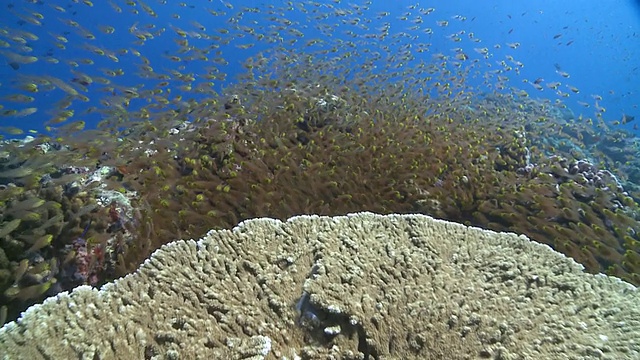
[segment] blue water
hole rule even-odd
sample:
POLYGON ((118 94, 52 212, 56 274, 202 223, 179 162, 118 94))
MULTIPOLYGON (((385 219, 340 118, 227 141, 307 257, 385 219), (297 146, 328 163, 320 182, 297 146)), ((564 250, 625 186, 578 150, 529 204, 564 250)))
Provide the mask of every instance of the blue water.
MULTIPOLYGON (((394 50, 407 44, 421 42, 432 44, 428 52, 414 53, 408 67, 422 60, 429 63, 437 52, 452 56, 451 49, 459 47, 472 57, 478 59, 486 70, 502 68, 499 62, 510 56, 522 65, 517 75, 513 70, 503 74, 509 78, 509 85, 527 91, 532 98, 561 99, 577 116, 594 117, 594 94, 602 97, 598 104, 607 110, 602 117, 609 122, 621 119, 623 113, 638 116, 639 93, 640 17, 639 2, 617 0, 570 2, 550 1, 466 1, 416 3, 407 1, 373 1, 362 13, 345 16, 328 15, 323 20, 307 21, 313 12, 330 13, 330 7, 354 10, 353 4, 364 6, 366 1, 320 1, 318 6, 305 2, 293 2, 295 10, 284 11, 284 16, 294 24, 289 25, 305 34, 296 44, 286 47, 303 53, 315 49, 304 45, 308 40, 318 38, 333 42, 339 39, 361 43, 361 36, 389 23, 391 35, 402 31, 418 38, 404 38, 397 44, 391 36, 382 41, 369 42, 366 47, 389 46, 394 50), (357 16, 370 30, 362 30, 350 25, 340 25, 330 40, 313 27, 319 23, 335 24, 357 16), (543 78, 543 84, 558 81, 563 84, 557 89, 571 96, 565 97, 548 88, 538 91, 522 80, 532 81, 543 78), (413 23, 400 19, 407 11, 409 20, 415 18, 420 8, 435 8, 432 14, 424 15, 418 30, 409 30, 413 23), (486 60, 472 49, 487 47, 492 55, 486 60), (448 36, 459 32, 460 42, 451 41, 448 36), (390 12, 388 16, 376 19, 379 12, 390 12), (436 21, 448 21, 447 27, 438 26, 436 21), (569 74, 569 79, 559 75, 558 69, 569 74), (520 43, 517 49, 510 48, 507 43, 520 43), (580 89, 578 93, 571 92, 567 85, 580 89), (431 35, 424 33, 425 28, 434 29, 431 35), (473 42, 470 33, 482 42, 473 42), (345 34, 351 30, 356 37, 345 34)), ((27 117, 0 117, 1 125, 46 133, 45 124, 56 112, 57 103, 67 95, 59 90, 29 94, 14 88, 21 75, 53 75, 65 81, 74 79, 67 61, 89 58, 96 62, 92 65, 80 65, 76 70, 92 76, 103 76, 101 69, 122 69, 125 75, 110 79, 119 86, 135 86, 139 89, 151 89, 160 81, 140 78, 137 74, 141 59, 131 53, 130 49, 136 49, 149 59, 156 73, 170 74, 171 69, 195 75, 195 84, 202 82, 206 67, 214 65, 228 75, 224 81, 215 81, 213 88, 220 93, 243 73, 242 62, 248 57, 273 48, 274 44, 257 40, 248 34, 243 38, 234 38, 228 45, 220 44, 221 55, 208 54, 209 59, 220 58, 228 62, 226 66, 198 60, 176 62, 169 59, 179 48, 174 40, 180 38, 171 27, 223 36, 219 29, 233 29, 230 21, 246 6, 260 9, 259 13, 245 12, 237 24, 257 29, 274 24, 267 12, 268 5, 286 6, 285 1, 228 1, 234 9, 228 9, 221 0, 210 1, 146 1, 158 15, 154 18, 144 12, 140 5, 130 6, 124 1, 112 1, 124 10, 118 14, 107 1, 96 0, 93 6, 71 1, 5 1, 0 16, 1 27, 6 30, 23 30, 37 35, 39 40, 26 42, 33 50, 31 54, 16 50, 20 44, 3 37, 12 47, 0 49, 38 57, 38 61, 13 70, 5 60, 0 60, 0 103, 5 110, 37 107, 39 112, 27 117), (118 63, 88 51, 85 44, 112 50, 129 49, 129 54, 119 55, 118 63), (165 32, 139 46, 129 29, 134 26, 152 32, 164 28, 165 32), (34 102, 27 104, 8 102, 4 97, 16 93, 22 93, 36 97, 34 102), (61 20, 74 20, 96 36, 96 40, 89 40, 61 20), (22 21, 18 14, 28 16, 32 11, 44 15, 40 26, 22 21), (65 35, 68 41, 64 50, 57 48, 52 34, 65 35), (109 25, 116 29, 113 34, 101 33, 99 25, 109 25), (208 10, 228 13, 224 16, 212 16, 208 10), (251 49, 240 49, 238 45, 256 43, 251 49), (54 10, 54 4, 66 9, 64 13, 54 10), (197 30, 194 21, 204 26, 206 31, 197 30), (47 58, 57 58, 58 64, 47 63, 47 58)), ((101 120, 99 115, 82 113, 91 106, 102 107, 100 100, 109 97, 94 83, 86 94, 90 102, 74 101, 71 107, 76 113, 70 121, 85 120, 90 128, 101 120)), ((177 88, 184 83, 171 81, 171 95, 183 94, 185 99, 202 97, 177 88)), ((216 42, 187 36, 190 45, 204 48, 216 42)), ((147 105, 145 98, 131 101, 130 110, 147 105)), ((286 31, 280 31, 283 43, 295 37, 286 31)), ((482 77, 467 80, 470 84, 482 85, 482 77)), ((342 47, 339 52, 350 51, 342 47)))

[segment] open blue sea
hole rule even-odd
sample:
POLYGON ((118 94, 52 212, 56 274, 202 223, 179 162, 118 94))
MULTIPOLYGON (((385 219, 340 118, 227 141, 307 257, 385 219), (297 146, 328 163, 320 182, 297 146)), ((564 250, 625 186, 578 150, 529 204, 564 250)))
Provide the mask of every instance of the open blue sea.
MULTIPOLYGON (((41 89, 34 93, 25 92, 21 85, 43 75, 54 76, 65 83, 77 78, 73 71, 110 80, 108 85, 92 84, 86 87, 83 100, 74 99, 65 108, 74 112, 67 122, 83 120, 89 129, 102 119, 95 113, 86 113, 87 109, 109 106, 105 99, 114 85, 141 89, 153 89, 159 81, 140 73, 141 57, 148 59, 154 73, 168 75, 172 95, 183 93, 185 98, 199 98, 197 94, 180 89, 172 70, 194 75, 194 85, 204 81, 205 68, 213 65, 227 77, 213 80, 212 88, 221 93, 245 71, 241 65, 248 57, 281 46, 302 53, 310 50, 307 41, 324 37, 315 26, 319 24, 335 26, 331 41, 340 45, 340 40, 358 42, 358 37, 387 26, 391 35, 402 32, 412 35, 398 43, 392 35, 367 46, 400 47, 412 42, 429 44, 428 52, 413 52, 415 62, 422 60, 428 62, 438 53, 450 56, 456 47, 484 64, 486 68, 500 69, 504 60, 512 70, 505 73, 507 86, 525 90, 530 97, 562 101, 576 116, 593 117, 599 111, 607 122, 620 121, 624 115, 637 116, 639 100, 640 4, 636 1, 585 1, 581 2, 537 1, 468 1, 434 2, 388 1, 157 1, 28 1, 3 1, 0 17, 2 46, 0 50, 0 124, 7 138, 26 136, 30 132, 47 133, 46 126, 67 103, 59 103, 70 95, 59 88, 41 89), (188 40, 190 46, 202 50, 213 45, 216 49, 207 51, 207 60, 189 59, 194 52, 181 53, 177 39, 188 40), (12 61, 12 54, 37 58, 27 63, 12 61), (96 48, 115 54, 117 61, 96 53, 96 48), (485 58, 473 50, 486 47, 489 51, 485 58), (19 113, 28 107, 37 109, 34 113, 23 116, 19 113), (142 41, 135 36, 145 32, 154 35, 142 41), (110 70, 120 70, 122 75, 110 76, 104 74, 110 70), (291 22, 279 29, 274 25, 282 24, 282 18, 291 22), (530 85, 537 80, 543 89, 537 90, 530 85), (29 96, 34 99, 15 99, 16 94, 29 96), (205 34, 219 36, 218 40, 203 38, 205 34), (543 85, 555 82, 560 83, 555 89, 543 85), (290 9, 278 14, 273 10, 282 7, 290 9), (423 16, 419 9, 434 9, 423 16), (355 18, 362 27, 349 24, 355 18), (186 31, 186 36, 179 35, 177 31, 186 31), (299 40, 292 44, 287 43, 293 38, 299 40)), ((129 110, 148 105, 148 99, 139 98, 131 101, 129 110)), ((466 81, 482 83, 484 79, 478 77, 466 81)), ((350 51, 338 45, 338 52, 350 51)), ((48 124, 54 128, 62 124, 48 124)))

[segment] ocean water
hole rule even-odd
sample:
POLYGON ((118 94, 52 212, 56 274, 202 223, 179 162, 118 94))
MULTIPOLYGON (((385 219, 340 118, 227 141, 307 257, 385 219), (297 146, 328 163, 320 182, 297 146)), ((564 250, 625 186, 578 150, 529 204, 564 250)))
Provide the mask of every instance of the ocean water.
MULTIPOLYGON (((450 55, 453 48, 461 48, 482 63, 487 70, 501 68, 500 61, 507 61, 512 68, 518 68, 514 61, 522 64, 518 74, 507 72, 508 86, 524 89, 533 98, 560 100, 578 116, 594 117, 594 95, 603 97, 597 104, 606 110, 602 118, 608 122, 620 120, 623 114, 634 116, 639 102, 637 90, 640 29, 638 3, 633 1, 573 2, 542 1, 530 2, 453 2, 415 3, 407 1, 339 1, 297 2, 273 1, 202 1, 196 2, 146 1, 156 16, 150 16, 139 1, 96 1, 89 5, 80 1, 6 1, 0 16, 6 46, 0 50, 38 58, 35 62, 12 68, 6 52, 0 71, 0 102, 4 111, 37 108, 37 112, 28 116, 3 116, 1 126, 45 132, 45 125, 61 107, 59 103, 67 94, 59 89, 26 95, 36 98, 31 102, 12 102, 6 97, 25 93, 15 87, 25 80, 22 76, 52 75, 68 83, 75 77, 70 69, 92 76, 105 76, 102 69, 121 69, 124 75, 107 78, 117 85, 151 89, 160 81, 139 77, 140 58, 130 53, 133 48, 150 60, 155 73, 167 73, 172 69, 183 68, 182 72, 194 74, 195 83, 206 81, 201 77, 214 58, 220 61, 214 65, 228 76, 223 80, 215 80, 214 89, 219 92, 245 71, 240 64, 252 55, 281 46, 301 53, 317 50, 304 44, 309 40, 322 37, 316 25, 338 25, 329 40, 364 42, 362 36, 388 24, 390 35, 404 32, 418 38, 402 40, 398 45, 391 36, 366 46, 397 47, 414 42, 429 43, 429 51, 414 54, 416 60, 430 61, 435 53, 450 55), (180 57, 175 28, 190 32, 184 39, 201 50, 213 44, 220 47, 206 54, 210 61, 169 59, 173 54, 180 57), (270 6, 289 8, 277 16, 292 21, 288 28, 300 31, 302 35, 294 45, 286 44, 294 36, 284 28, 279 31, 268 12, 270 6), (557 89, 536 90, 522 80, 532 81, 543 79, 541 84, 561 82, 557 89), (260 40, 248 33, 234 29, 235 25, 255 29, 258 33, 273 29, 260 40), (88 45, 117 53, 118 63, 97 54, 88 45), (142 42, 135 36, 136 29, 161 34, 142 42), (489 48, 488 58, 479 57, 473 48, 489 48), (203 39, 198 33, 218 35, 223 38, 219 41, 203 39), (369 29, 341 23, 356 18, 369 29), (78 68, 68 63, 90 58, 95 64, 79 64, 78 68), (21 30, 36 35, 38 40, 22 39, 21 30), (430 15, 421 15, 419 9, 434 8, 430 15), (100 28, 113 27, 114 33, 106 34, 100 28), (237 47, 248 44, 255 45, 247 50, 237 47), (332 9, 347 9, 342 16, 332 9), (448 26, 438 26, 437 21, 448 21, 448 26), (94 35, 95 39, 87 39, 85 31, 94 35), (507 46, 514 43, 520 44, 516 50, 507 46), (568 78, 561 76, 557 70, 570 74, 568 78), (424 33, 427 28, 433 29, 433 34, 424 33), (422 23, 411 22, 421 16, 422 23), (313 17, 323 13, 321 21, 313 17), (60 35, 69 42, 55 39, 60 35), (387 16, 377 17, 382 12, 388 12, 387 16), (242 11, 254 7, 256 12, 242 11), (123 49, 129 50, 127 54, 118 53, 123 49), (80 26, 68 25, 73 20, 80 26), (210 11, 222 13, 213 16, 210 11)), ((85 120, 89 129, 100 120, 99 115, 82 113, 92 106, 101 107, 100 100, 109 95, 94 83, 84 94, 89 101, 74 101, 68 108, 75 110, 72 120, 85 120)), ((132 108, 145 106, 144 99, 131 102, 132 108)), ((173 94, 179 93, 178 83, 172 81, 173 94)), ((199 97, 187 91, 185 97, 199 97)), ((365 62, 367 54, 359 54, 365 62)))

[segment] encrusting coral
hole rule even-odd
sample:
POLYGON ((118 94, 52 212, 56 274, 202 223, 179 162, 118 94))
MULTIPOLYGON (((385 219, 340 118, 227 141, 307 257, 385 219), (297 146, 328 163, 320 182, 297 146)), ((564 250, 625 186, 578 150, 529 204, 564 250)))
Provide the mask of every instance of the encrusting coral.
POLYGON ((85 286, 58 295, 28 309, 17 322, 8 323, 0 331, 0 353, 11 359, 89 358, 184 359, 240 358, 373 359, 392 358, 415 359, 457 359, 480 358, 509 359, 632 359, 640 357, 640 294, 635 287, 611 276, 584 274, 582 266, 547 246, 530 241, 526 237, 483 230, 419 215, 376 215, 368 212, 336 217, 300 216, 288 220, 260 219, 244 221, 232 230, 211 231, 203 240, 178 240, 157 250, 136 272, 98 289, 85 286))

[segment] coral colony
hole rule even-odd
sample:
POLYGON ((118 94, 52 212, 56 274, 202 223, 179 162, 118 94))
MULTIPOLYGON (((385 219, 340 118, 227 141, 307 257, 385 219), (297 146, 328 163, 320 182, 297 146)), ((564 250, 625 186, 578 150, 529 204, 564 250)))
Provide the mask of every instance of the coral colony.
MULTIPOLYGON (((3 125, 0 131, 21 139, 4 139, 0 152, 0 322, 16 320, 20 312, 52 295, 83 285, 98 286, 134 271, 154 251, 175 239, 201 239, 210 229, 230 229, 246 219, 265 217, 284 219, 300 214, 343 215, 351 212, 416 213, 491 230, 515 232, 562 253, 583 265, 588 272, 612 275, 640 285, 640 176, 633 135, 608 119, 600 96, 594 95, 589 116, 575 115, 562 101, 577 92, 565 83, 569 75, 558 68, 557 79, 522 81, 519 43, 485 44, 470 31, 452 29, 469 25, 464 16, 439 17, 437 9, 411 5, 397 15, 406 26, 401 30, 386 25, 389 13, 339 1, 240 6, 229 3, 179 4, 182 9, 199 8, 210 18, 210 23, 182 20, 179 13, 158 11, 178 4, 115 0, 100 4, 120 25, 108 25, 108 16, 98 15, 90 1, 71 2, 67 7, 23 1, 8 10, 21 25, 3 24, 0 55, 15 78, 1 85, 13 93, 2 100, 1 114, 7 121, 24 118, 45 124, 46 130, 24 134, 24 129, 3 125), (224 69, 242 64, 241 75, 230 82, 224 69), (30 53, 25 46, 44 43, 51 54, 30 53), (34 104, 43 99, 55 99, 51 109, 40 109, 34 104), (57 71, 36 74, 37 65, 53 66, 57 71), (96 127, 86 127, 85 117, 100 117, 96 127), (157 55, 148 55, 159 42, 168 47, 157 55), (449 45, 442 51, 431 44, 437 38, 449 45), (84 10, 96 23, 73 14, 84 10), (539 98, 539 94, 557 94, 560 99, 539 98), (527 88, 512 87, 512 78, 527 88)), ((304 322, 314 323, 314 313, 303 301, 304 322)), ((627 114, 619 124, 635 120, 627 114)))

